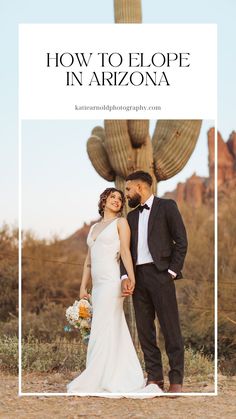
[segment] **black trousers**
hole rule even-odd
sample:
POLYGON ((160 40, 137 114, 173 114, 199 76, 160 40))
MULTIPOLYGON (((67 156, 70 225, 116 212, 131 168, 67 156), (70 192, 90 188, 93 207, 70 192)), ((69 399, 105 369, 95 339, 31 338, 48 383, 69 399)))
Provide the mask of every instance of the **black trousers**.
POLYGON ((156 312, 165 341, 165 347, 169 362, 170 367, 169 376, 170 383, 175 384, 182 384, 184 372, 184 346, 180 328, 177 301, 174 281, 167 271, 159 272, 154 264, 136 265, 136 285, 133 295, 133 299, 138 335, 144 356, 146 370, 149 380, 163 380, 163 370, 161 353, 156 341, 155 314, 156 312))

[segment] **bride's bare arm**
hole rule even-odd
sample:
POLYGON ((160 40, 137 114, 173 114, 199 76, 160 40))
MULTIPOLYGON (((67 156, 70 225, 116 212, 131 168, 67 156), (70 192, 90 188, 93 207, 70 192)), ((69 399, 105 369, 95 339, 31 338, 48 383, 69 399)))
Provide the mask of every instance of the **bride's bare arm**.
POLYGON ((130 235, 131 237, 130 229, 129 225, 126 219, 122 217, 122 218, 119 219, 118 224, 118 230, 120 238, 120 250, 122 261, 127 272, 128 278, 130 282, 131 287, 130 291, 133 291, 135 284, 135 278, 132 259, 130 251, 130 235))
POLYGON ((80 299, 85 297, 87 298, 90 296, 87 291, 87 289, 89 282, 91 279, 91 260, 90 249, 88 249, 87 255, 84 264, 82 278, 80 289, 80 299))

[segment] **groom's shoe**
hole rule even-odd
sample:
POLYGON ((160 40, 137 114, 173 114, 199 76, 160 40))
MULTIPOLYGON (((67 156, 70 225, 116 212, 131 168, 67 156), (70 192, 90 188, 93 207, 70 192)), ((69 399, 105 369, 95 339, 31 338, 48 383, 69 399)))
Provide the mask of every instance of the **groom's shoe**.
POLYGON ((182 391, 182 384, 170 384, 168 391, 168 393, 181 393, 182 391))
POLYGON ((159 388, 164 391, 164 382, 163 380, 159 381, 155 380, 148 380, 146 384, 146 386, 150 384, 154 384, 158 385, 159 388))

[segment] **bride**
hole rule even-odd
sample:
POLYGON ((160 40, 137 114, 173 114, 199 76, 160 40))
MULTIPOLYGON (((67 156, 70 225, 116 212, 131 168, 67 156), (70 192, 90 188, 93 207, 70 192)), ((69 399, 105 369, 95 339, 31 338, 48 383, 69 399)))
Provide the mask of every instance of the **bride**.
POLYGON ((87 350, 86 369, 67 385, 67 392, 84 396, 89 395, 107 397, 130 397, 141 398, 154 397, 164 392, 155 384, 146 384, 141 366, 138 359, 127 325, 123 309, 124 298, 121 293, 120 266, 119 261, 121 257, 130 279, 132 291, 135 286, 135 278, 129 246, 130 242, 130 230, 127 220, 121 215, 125 200, 123 192, 115 188, 107 188, 100 196, 98 210, 102 219, 91 227, 87 238, 88 252, 85 260, 80 291, 80 299, 89 297, 87 289, 91 277, 92 280, 92 298, 93 314, 90 337, 87 350))

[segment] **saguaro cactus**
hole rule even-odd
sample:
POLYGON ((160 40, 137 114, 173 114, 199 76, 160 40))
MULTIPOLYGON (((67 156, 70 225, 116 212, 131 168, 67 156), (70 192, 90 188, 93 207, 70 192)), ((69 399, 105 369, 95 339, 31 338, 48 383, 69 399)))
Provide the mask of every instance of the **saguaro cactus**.
POLYGON ((104 120, 104 127, 95 127, 87 143, 87 149, 89 157, 96 171, 106 180, 115 182, 116 186, 124 191, 124 179, 130 173, 136 170, 144 170, 149 172, 153 179, 153 191, 155 194, 157 182, 168 179, 175 175, 184 167, 193 151, 199 135, 201 125, 201 121, 197 120, 161 120, 157 122, 152 141, 149 134, 149 120, 104 120))
MULTIPOLYGON (((196 144, 199 134, 201 125, 201 121, 197 120, 159 120, 156 125, 152 140, 149 134, 149 120, 104 120, 104 127, 95 127, 87 143, 87 151, 92 164, 99 175, 108 181, 114 182, 117 188, 124 190, 125 182, 125 177, 130 173, 136 170, 143 170, 149 172, 153 179, 153 192, 156 194, 157 182, 168 179, 176 174, 184 167, 192 153, 196 144)), ((116 23, 141 23, 142 18, 141 9, 141 0, 114 0, 115 20, 116 23)), ((126 299, 130 327, 134 342, 137 344, 137 337, 131 299, 126 299)))

